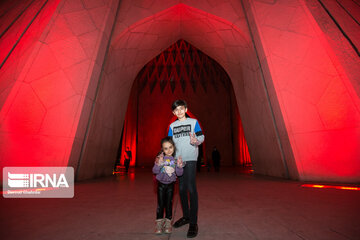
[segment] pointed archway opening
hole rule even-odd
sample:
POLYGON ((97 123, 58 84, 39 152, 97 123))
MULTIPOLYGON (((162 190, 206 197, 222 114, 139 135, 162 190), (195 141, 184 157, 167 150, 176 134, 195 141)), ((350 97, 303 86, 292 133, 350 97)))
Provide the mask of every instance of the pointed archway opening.
POLYGON ((215 146, 221 154, 221 166, 234 166, 251 167, 251 161, 241 122, 232 84, 228 75, 220 64, 194 46, 184 40, 180 39, 147 63, 136 76, 129 98, 122 135, 119 148, 120 166, 124 164, 127 146, 131 149, 132 155, 130 166, 149 166, 153 164, 154 156, 160 149, 160 141, 167 133, 167 127, 174 119, 171 109, 172 102, 177 99, 183 99, 188 102, 189 116, 197 118, 205 134, 206 138, 203 148, 203 159, 200 159, 203 164, 212 166, 212 151, 215 146))
MULTIPOLYGON (((273 95, 272 88, 268 91, 266 83, 273 87, 272 82, 265 82, 265 76, 271 76, 270 72, 264 72, 259 64, 261 60, 246 29, 246 24, 241 27, 224 18, 219 17, 202 10, 181 3, 169 8, 142 19, 131 24, 127 22, 114 28, 99 81, 90 81, 95 85, 87 91, 97 90, 96 100, 90 109, 91 116, 87 115, 88 111, 81 114, 86 127, 86 139, 81 146, 81 154, 78 159, 75 147, 71 158, 77 160, 77 179, 81 180, 97 176, 104 176, 113 168, 129 100, 135 102, 135 107, 127 110, 137 111, 139 104, 131 97, 131 89, 141 89, 134 82, 145 65, 155 57, 159 55, 159 60, 163 51, 180 39, 184 39, 220 64, 229 76, 236 96, 236 101, 241 118, 253 165, 254 173, 282 177, 289 177, 285 153, 293 160, 289 142, 286 134, 280 137, 278 127, 284 127, 281 114, 276 95, 273 95), (284 153, 283 140, 288 145, 284 153), (87 126, 85 120, 89 120, 87 126)), ((202 122, 202 118, 196 111, 214 113, 214 109, 208 106, 214 106, 220 102, 213 103, 215 96, 204 105, 196 106, 197 102, 191 98, 193 102, 189 102, 190 110, 196 113, 197 118, 202 122)), ((160 89, 161 75, 152 80, 150 75, 144 92, 151 92, 151 80, 155 82, 152 94, 161 93, 160 89)), ((165 102, 170 110, 171 99, 183 86, 191 88, 191 84, 175 83, 175 89, 165 102)), ((147 100, 145 105, 158 113, 157 118, 163 117, 154 104, 147 100)), ((141 126, 138 122, 141 117, 138 113, 132 123, 141 126)), ((292 165, 292 177, 297 175, 296 165, 292 165)), ((200 91, 208 91, 212 86, 205 89, 198 82, 200 91)), ((164 90, 171 89, 171 78, 170 83, 166 84, 164 90)), ((221 125, 217 124, 213 130, 221 131, 221 125)), ((132 141, 139 142, 141 137, 132 137, 132 141)), ((136 133, 127 135, 136 136, 141 130, 136 128, 136 133)), ((160 126, 158 120, 150 128, 160 126)), ((159 75, 158 66, 151 66, 159 75)), ((139 148, 131 151, 139 153, 139 148)), ((166 105, 162 104, 162 109, 166 109, 166 105)), ((150 119, 149 116, 144 116, 151 121, 155 118, 150 119)), ((214 119, 223 116, 218 114, 214 119)), ((192 98, 199 94, 191 94, 192 98)), ((153 152, 151 156, 153 163, 153 152)))

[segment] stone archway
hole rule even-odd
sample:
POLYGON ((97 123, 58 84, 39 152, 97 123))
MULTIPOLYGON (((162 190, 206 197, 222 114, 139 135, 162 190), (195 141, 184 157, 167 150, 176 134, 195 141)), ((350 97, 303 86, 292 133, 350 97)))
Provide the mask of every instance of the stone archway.
MULTIPOLYGON (((331 19, 317 1, 309 0, 278 1, 250 0, 233 1, 161 0, 154 1, 132 0, 75 1, 65 0, 49 0, 46 7, 38 9, 30 8, 25 12, 30 16, 9 28, 10 37, 4 34, 1 40, 15 44, 2 55, 9 56, 0 71, 0 106, 0 143, 6 147, 0 147, 0 165, 5 166, 72 166, 79 171, 79 179, 89 178, 111 174, 112 162, 115 157, 132 81, 142 66, 172 43, 181 38, 186 40, 222 65, 232 81, 256 173, 304 180, 359 182, 360 164, 359 160, 360 113, 359 88, 357 83, 359 60, 356 45, 357 26, 346 20, 346 15, 333 14, 336 19, 331 19), (33 22, 29 28, 22 29, 23 34, 17 35, 18 27, 27 25, 27 20, 33 22), (344 34, 352 28, 356 30, 346 38, 344 34), (339 20, 340 24, 334 25, 333 20, 339 20)), ((336 13, 344 11, 326 3, 330 13, 336 13)))
MULTIPOLYGON (((104 159, 112 159, 120 136, 121 127, 123 123, 131 86, 142 66, 172 43, 182 38, 195 46, 220 63, 230 76, 243 122, 245 134, 256 173, 282 177, 288 177, 289 175, 281 147, 276 127, 272 114, 271 104, 267 96, 255 50, 253 46, 245 24, 246 20, 243 16, 239 16, 243 29, 226 20, 184 4, 179 4, 143 19, 117 32, 115 27, 100 84, 100 89, 97 102, 92 119, 94 124, 90 127, 88 142, 92 143, 85 148, 82 156, 79 179, 92 177, 95 171, 88 168, 97 168, 104 165, 104 159), (114 151, 104 150, 111 147, 114 151), (105 146, 103 141, 108 142, 105 146), (87 170, 81 171, 82 168, 87 170)), ((292 175, 296 177, 296 169, 292 169, 292 175)), ((111 170, 113 161, 108 163, 111 170)))
POLYGON ((189 107, 187 113, 198 120, 201 128, 206 137, 204 149, 204 163, 211 163, 211 158, 213 147, 217 147, 222 157, 222 166, 247 166, 251 164, 250 158, 231 82, 225 71, 218 63, 184 40, 179 40, 150 61, 142 69, 137 76, 132 87, 126 112, 121 148, 121 163, 124 163, 125 148, 129 147, 137 158, 132 161, 131 166, 152 166, 155 153, 159 152, 159 143, 162 138, 167 135, 168 125, 177 118, 171 113, 171 103, 177 99, 184 99, 189 107))

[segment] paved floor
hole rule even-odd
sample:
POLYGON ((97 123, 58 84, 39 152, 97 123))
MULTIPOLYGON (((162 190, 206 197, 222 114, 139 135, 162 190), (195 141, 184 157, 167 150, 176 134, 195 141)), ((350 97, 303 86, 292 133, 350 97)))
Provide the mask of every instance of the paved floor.
MULTIPOLYGON (((360 191, 307 188, 301 187, 301 182, 296 182, 241 174, 235 169, 223 169, 220 173, 202 171, 197 178, 199 198, 199 233, 197 239, 332 239, 360 239, 360 191)), ((119 174, 115 176, 78 183, 75 187, 75 197, 71 199, 0 199, 0 235, 2 240, 9 239, 50 239, 54 240, 77 239, 93 240, 98 239, 186 239, 187 226, 174 230, 172 234, 157 236, 153 234, 154 226, 156 202, 155 187, 152 174, 150 169, 134 169, 127 175, 119 174)), ((174 213, 175 219, 181 217, 181 208, 177 192, 174 198, 174 213)))

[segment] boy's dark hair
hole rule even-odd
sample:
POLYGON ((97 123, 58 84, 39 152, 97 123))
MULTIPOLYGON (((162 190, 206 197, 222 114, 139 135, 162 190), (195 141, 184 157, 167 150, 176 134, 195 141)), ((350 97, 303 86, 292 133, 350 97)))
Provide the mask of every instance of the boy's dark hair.
POLYGON ((187 108, 187 104, 185 100, 177 99, 179 100, 174 101, 172 105, 172 111, 173 111, 179 106, 185 106, 183 107, 187 108))
POLYGON ((168 142, 172 144, 174 148, 174 151, 172 155, 174 158, 176 150, 175 144, 172 138, 173 137, 168 137, 170 136, 163 138, 161 141, 161 148, 162 150, 163 143, 168 142))

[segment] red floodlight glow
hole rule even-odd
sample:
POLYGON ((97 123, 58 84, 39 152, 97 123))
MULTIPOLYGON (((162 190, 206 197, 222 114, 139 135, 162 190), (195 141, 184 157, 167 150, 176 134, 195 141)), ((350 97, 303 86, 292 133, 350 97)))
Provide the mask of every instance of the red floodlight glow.
POLYGON ((344 190, 358 190, 359 192, 360 188, 360 187, 356 187, 340 186, 327 185, 311 184, 304 184, 300 186, 304 187, 321 188, 330 188, 344 190))

